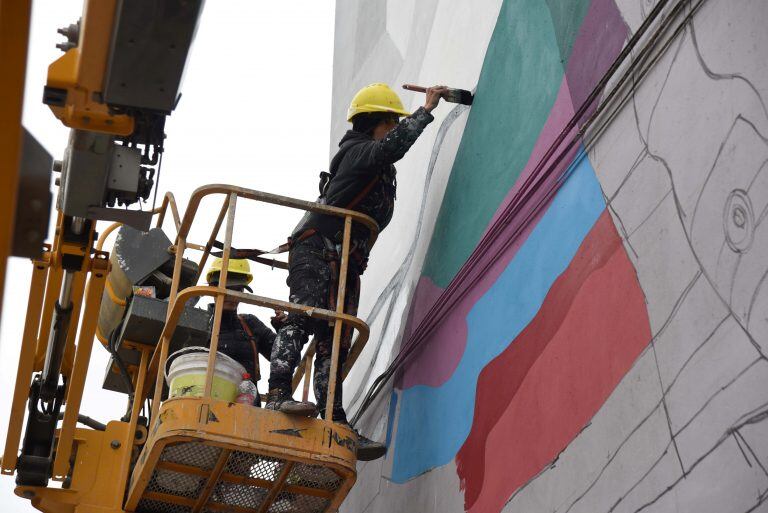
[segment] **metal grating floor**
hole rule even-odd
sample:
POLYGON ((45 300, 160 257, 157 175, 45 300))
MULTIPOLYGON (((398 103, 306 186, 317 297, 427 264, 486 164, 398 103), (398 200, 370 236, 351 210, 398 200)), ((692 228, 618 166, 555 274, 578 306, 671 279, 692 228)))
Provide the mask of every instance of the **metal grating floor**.
POLYGON ((253 453, 234 451, 223 453, 221 448, 195 442, 170 445, 164 448, 157 465, 136 509, 136 513, 190 513, 194 510, 213 513, 231 512, 292 513, 322 513, 327 509, 333 497, 343 483, 343 478, 331 469, 326 467, 281 460, 253 453))

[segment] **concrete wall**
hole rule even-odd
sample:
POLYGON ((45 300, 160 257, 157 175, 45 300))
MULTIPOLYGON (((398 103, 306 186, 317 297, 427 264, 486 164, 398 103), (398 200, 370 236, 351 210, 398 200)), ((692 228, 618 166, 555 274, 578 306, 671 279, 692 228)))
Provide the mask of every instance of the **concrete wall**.
MULTIPOLYGON (((387 458, 358 466, 358 481, 342 512, 431 512, 758 511, 768 491, 768 228, 768 85, 767 3, 762 0, 691 0, 674 13, 679 0, 670 0, 649 34, 665 23, 671 28, 657 41, 646 35, 569 132, 565 128, 655 5, 653 0, 337 0, 332 147, 347 127, 343 115, 356 89, 371 82, 445 84, 478 90, 473 107, 441 105, 434 122, 398 166, 398 200, 394 219, 377 244, 364 279, 360 313, 372 326, 372 338, 345 386, 348 411, 354 415, 371 383, 401 351, 414 351, 388 388, 362 417, 357 426, 369 436, 389 442, 387 458), (653 48, 650 65, 643 66, 643 48, 653 48)), ((403 92, 405 104, 414 109, 424 97, 403 92)))

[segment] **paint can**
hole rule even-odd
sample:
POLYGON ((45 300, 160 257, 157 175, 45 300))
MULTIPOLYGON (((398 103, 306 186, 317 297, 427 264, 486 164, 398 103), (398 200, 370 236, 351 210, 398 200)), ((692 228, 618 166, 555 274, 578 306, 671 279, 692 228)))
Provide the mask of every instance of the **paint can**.
MULTIPOLYGON (((168 359, 170 365, 166 364, 167 371, 165 376, 169 389, 169 398, 180 397, 201 397, 204 391, 209 349, 204 347, 195 346, 182 349, 173 353, 168 359)), ((223 353, 217 352, 211 394, 212 398, 230 402, 234 401, 238 392, 238 387, 246 370, 241 364, 223 353)))

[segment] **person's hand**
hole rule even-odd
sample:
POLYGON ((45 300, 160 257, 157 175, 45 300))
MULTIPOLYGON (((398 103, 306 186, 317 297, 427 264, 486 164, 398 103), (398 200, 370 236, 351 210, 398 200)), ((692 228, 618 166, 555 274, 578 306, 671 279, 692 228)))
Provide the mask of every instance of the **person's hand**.
POLYGON ((287 312, 276 310, 274 310, 275 316, 271 317, 270 322, 275 330, 279 331, 282 326, 287 320, 288 315, 287 312))
POLYGON ((440 85, 427 88, 426 94, 426 98, 424 108, 429 113, 436 108, 439 102, 440 98, 444 97, 448 90, 449 89, 445 86, 440 85))

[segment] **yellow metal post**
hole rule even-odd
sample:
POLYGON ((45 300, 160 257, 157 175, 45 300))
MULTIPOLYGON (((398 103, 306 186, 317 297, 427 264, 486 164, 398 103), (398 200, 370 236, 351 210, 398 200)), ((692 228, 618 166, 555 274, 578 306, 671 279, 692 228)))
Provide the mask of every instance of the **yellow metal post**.
MULTIPOLYGON (((151 349, 146 346, 142 346, 140 362, 135 383, 134 398, 128 432, 132 438, 125 443, 132 443, 137 432, 138 422, 144 395, 144 389, 151 349)), ((120 482, 128 484, 130 475, 132 451, 125 451, 121 468, 120 482)), ((118 502, 122 505, 122 497, 120 497, 118 502)))
POLYGON ((7 260, 10 255, 14 230, 22 139, 21 121, 30 20, 31 0, 1 0, 0 5, 0 62, 2 66, 2 77, 0 81, 0 124, 2 131, 0 138, 0 291, 4 290, 4 282, 7 260))
POLYGON ((200 277, 203 271, 214 242, 217 236, 224 218, 228 210, 229 196, 227 196, 224 201, 208 240, 204 248, 202 256, 198 266, 198 273, 196 280, 200 277))
MULTIPOLYGON (((159 342, 160 350, 158 362, 156 369, 154 399, 153 397, 151 416, 152 422, 156 422, 158 412, 162 396, 164 372, 165 364, 167 359, 172 331, 167 330, 163 330, 159 342)), ((169 299, 166 317, 166 325, 167 325, 174 310, 177 297, 180 277, 186 243, 185 237, 180 234, 177 239, 176 248, 175 262, 169 299)), ((137 400, 143 400, 143 397, 137 396, 137 400)))
MULTIPOLYGON (((335 388, 337 384, 337 373, 343 322, 341 318, 335 320, 334 329, 330 373, 328 385, 326 409, 325 416, 326 420, 333 420, 333 402, 335 398, 335 388)), ((338 287, 336 311, 339 315, 344 313, 344 306, 351 234, 352 218, 348 216, 345 217, 338 287)))
POLYGON ((132 407, 130 423, 133 430, 135 431, 138 423, 138 418, 141 411, 143 394, 144 390, 143 390, 147 372, 151 349, 142 345, 140 349, 141 353, 140 362, 137 375, 134 393, 134 401, 132 407))
POLYGON ((66 405, 64 417, 59 436, 53 470, 53 480, 63 480, 67 474, 69 468, 74 434, 86 379, 98 318, 100 305, 109 266, 109 261, 106 253, 102 252, 97 254, 90 260, 91 274, 85 293, 85 308, 83 314, 83 321, 80 327, 78 341, 71 374, 67 386, 66 405))
MULTIPOLYGON (((237 197, 236 193, 231 193, 229 197, 227 213, 227 222, 225 232, 225 239, 221 269, 219 276, 218 285, 219 292, 216 297, 213 325, 210 342, 205 384, 203 398, 209 398, 211 393, 218 345, 223 305, 227 289, 226 285, 234 225, 234 221, 236 209, 237 197)), ((202 423, 207 422, 207 412, 205 412, 205 417, 200 419, 202 423)))
POLYGON ((36 341, 40 318, 39 312, 42 304, 50 252, 46 252, 41 260, 34 261, 27 306, 27 316, 21 342, 18 367, 14 389, 8 429, 1 469, 3 474, 13 474, 16 465, 23 422, 32 374, 34 370, 36 341))

